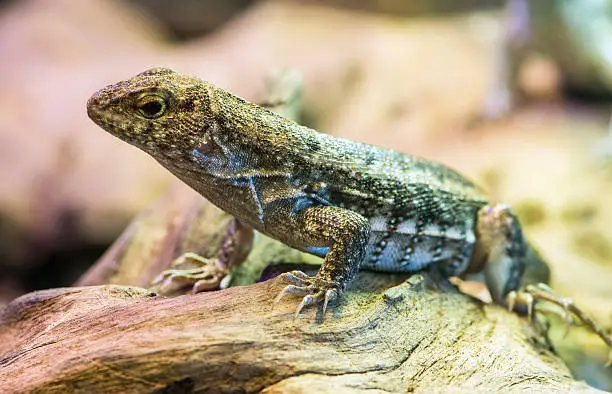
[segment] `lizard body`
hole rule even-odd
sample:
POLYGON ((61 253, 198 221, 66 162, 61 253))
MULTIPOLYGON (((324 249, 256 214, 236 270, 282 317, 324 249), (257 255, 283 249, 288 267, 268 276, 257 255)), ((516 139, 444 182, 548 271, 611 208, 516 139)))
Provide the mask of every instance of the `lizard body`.
POLYGON ((339 295, 361 267, 384 272, 415 272, 434 264, 447 277, 482 271, 494 301, 501 304, 520 287, 526 265, 542 263, 526 242, 517 218, 506 205, 492 205, 478 187, 458 173, 442 165, 395 151, 325 135, 291 121, 194 77, 181 75, 169 69, 156 68, 100 90, 89 99, 87 106, 90 118, 110 133, 147 152, 175 175, 219 207, 258 230, 290 246, 326 258, 316 276, 310 277, 298 271, 284 275, 291 282, 279 296, 288 293, 304 296, 296 314, 305 306, 322 302, 324 306, 339 295))

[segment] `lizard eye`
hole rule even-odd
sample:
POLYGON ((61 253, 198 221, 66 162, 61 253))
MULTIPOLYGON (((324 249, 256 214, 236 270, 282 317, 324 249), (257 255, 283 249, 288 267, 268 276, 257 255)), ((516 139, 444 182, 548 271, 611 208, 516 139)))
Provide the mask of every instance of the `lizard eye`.
POLYGON ((159 118, 165 113, 167 106, 166 100, 162 96, 156 95, 148 95, 141 98, 138 103, 137 107, 140 113, 145 117, 150 119, 159 118))

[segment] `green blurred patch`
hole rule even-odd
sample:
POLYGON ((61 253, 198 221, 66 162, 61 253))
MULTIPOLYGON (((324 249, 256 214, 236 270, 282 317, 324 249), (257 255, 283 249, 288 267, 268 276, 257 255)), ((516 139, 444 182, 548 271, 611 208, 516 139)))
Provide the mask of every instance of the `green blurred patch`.
POLYGON ((564 207, 561 213, 561 218, 564 222, 574 224, 582 222, 583 223, 591 221, 597 214, 598 210, 597 206, 591 203, 583 203, 575 202, 564 207))
POLYGON ((592 260, 606 265, 612 263, 612 240, 607 237, 597 230, 585 229, 573 234, 571 241, 571 245, 573 249, 582 255, 592 260))
POLYGON ((521 222, 525 227, 532 226, 539 224, 546 220, 547 215, 545 206, 538 200, 527 199, 529 200, 523 200, 517 203, 513 207, 521 222))

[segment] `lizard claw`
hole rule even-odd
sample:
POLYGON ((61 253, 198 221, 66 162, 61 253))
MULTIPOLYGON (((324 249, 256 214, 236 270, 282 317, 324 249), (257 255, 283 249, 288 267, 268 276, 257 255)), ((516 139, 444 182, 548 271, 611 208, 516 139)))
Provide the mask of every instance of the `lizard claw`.
POLYGON ((295 274, 299 272, 301 274, 303 273, 300 271, 293 271, 295 272, 291 272, 285 273, 285 278, 293 283, 294 283, 299 286, 303 286, 309 278, 308 276, 304 277, 299 276, 299 274, 295 274))
MULTIPOLYGON (((569 328, 573 324, 573 320, 572 316, 574 316, 596 334, 612 349, 612 338, 585 312, 580 308, 577 307, 572 299, 560 296, 553 291, 548 285, 541 284, 528 285, 519 290, 508 293, 506 300, 508 307, 513 309, 516 303, 527 305, 530 318, 533 312, 533 306, 536 301, 545 301, 556 305, 562 308, 563 312, 554 311, 565 321, 566 327, 566 332, 564 336, 569 332, 569 328)), ((612 364, 612 352, 611 357, 608 364, 612 364)))
POLYGON ((563 338, 567 337, 569 333, 570 328, 573 322, 571 315, 569 311, 569 306, 573 304, 573 300, 565 298, 561 299, 560 300, 560 305, 563 309, 563 317, 565 324, 565 331, 563 335, 563 338))
POLYGON ((516 305, 522 305, 527 307, 527 311, 528 319, 531 321, 533 317, 533 313, 534 305, 535 301, 533 295, 524 290, 520 290, 518 291, 512 291, 507 294, 506 299, 507 306, 509 312, 513 311, 516 305))
POLYGON ((296 270, 292 271, 287 273, 286 272, 287 276, 295 277, 299 278, 303 280, 310 280, 311 278, 311 277, 303 272, 298 270, 296 270))
POLYGON ((329 302, 336 300, 339 294, 339 290, 330 283, 319 279, 315 277, 311 277, 300 271, 292 271, 282 275, 285 280, 291 283, 284 288, 275 299, 274 304, 276 304, 287 294, 294 294, 300 296, 304 296, 297 307, 295 314, 295 319, 299 315, 303 308, 311 305, 315 305, 323 302, 323 315, 326 312, 329 302))
POLYGON ((314 295, 308 294, 304 296, 302 300, 296 309, 294 319, 298 319, 297 318, 302 309, 306 306, 312 305, 318 303, 319 301, 319 296, 318 294, 314 295))
POLYGON ((508 311, 511 312, 513 311, 515 306, 516 302, 518 296, 516 291, 512 290, 514 291, 510 291, 506 296, 506 302, 508 311))
POLYGON ((308 290, 302 287, 301 287, 294 285, 288 285, 279 293, 274 302, 274 304, 277 304, 284 296, 288 294, 303 295, 308 293, 308 290))
POLYGON ((336 300, 338 295, 338 290, 336 289, 330 289, 332 290, 327 290, 325 293, 325 297, 323 307, 323 315, 326 312, 328 304, 330 301, 332 302, 336 300))
POLYGON ((525 286, 526 287, 524 292, 529 293, 532 299, 536 296, 542 292, 550 296, 546 300, 561 307, 563 309, 563 313, 556 313, 565 321, 565 330, 563 336, 564 339, 569 333, 570 328, 573 323, 572 317, 569 309, 570 305, 577 309, 574 304, 572 299, 562 297, 554 293, 553 289, 547 285, 542 283, 538 283, 538 284, 525 286))

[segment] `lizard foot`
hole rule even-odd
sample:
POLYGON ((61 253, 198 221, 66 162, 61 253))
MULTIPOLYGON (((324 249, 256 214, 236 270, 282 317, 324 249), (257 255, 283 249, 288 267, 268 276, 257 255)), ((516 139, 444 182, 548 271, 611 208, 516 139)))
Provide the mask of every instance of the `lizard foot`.
POLYGON ((297 308, 295 314, 295 319, 304 307, 311 305, 315 305, 323 302, 323 316, 327 309, 328 303, 333 301, 338 297, 339 289, 329 282, 315 277, 311 277, 301 271, 293 271, 282 274, 283 278, 292 284, 286 286, 275 299, 274 304, 277 304, 286 294, 292 294, 300 296, 304 296, 297 308))
POLYGON ((152 285, 159 286, 159 292, 163 294, 168 294, 191 285, 193 294, 206 291, 222 289, 227 287, 231 278, 228 271, 221 265, 217 259, 207 259, 195 253, 188 252, 181 255, 172 262, 173 269, 164 271, 153 280, 152 285), (195 264, 196 268, 184 268, 187 267, 193 267, 195 264))
MULTIPOLYGON (((534 305, 536 301, 546 301, 561 307, 563 311, 553 311, 563 318, 566 324, 566 335, 573 322, 572 315, 596 334, 612 349, 612 338, 585 312, 576 306, 573 300, 556 294, 550 287, 542 283, 538 284, 528 285, 516 291, 511 291, 506 297, 508 309, 512 311, 516 305, 524 305, 527 309, 530 321, 533 316, 534 305)), ((606 365, 612 365, 612 352, 608 361, 606 365)))

